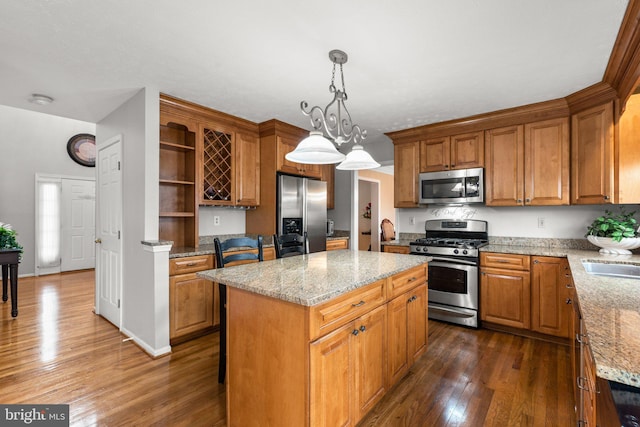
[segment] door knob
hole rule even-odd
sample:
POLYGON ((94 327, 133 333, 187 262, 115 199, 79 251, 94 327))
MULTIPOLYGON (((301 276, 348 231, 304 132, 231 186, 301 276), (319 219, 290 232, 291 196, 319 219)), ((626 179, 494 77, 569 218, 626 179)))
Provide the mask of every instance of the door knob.
POLYGON ((95 243, 102 243, 102 240, 100 238, 96 238, 98 239, 95 239, 95 243))

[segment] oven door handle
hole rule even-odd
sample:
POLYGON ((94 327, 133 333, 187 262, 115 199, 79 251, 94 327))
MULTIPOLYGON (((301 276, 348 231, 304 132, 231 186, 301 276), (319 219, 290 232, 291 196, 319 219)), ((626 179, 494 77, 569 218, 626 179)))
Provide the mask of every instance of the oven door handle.
POLYGON ((450 264, 461 264, 473 266, 477 266, 477 263, 470 261, 459 259, 445 258, 432 256, 432 260, 437 261, 442 261, 446 262, 450 264))

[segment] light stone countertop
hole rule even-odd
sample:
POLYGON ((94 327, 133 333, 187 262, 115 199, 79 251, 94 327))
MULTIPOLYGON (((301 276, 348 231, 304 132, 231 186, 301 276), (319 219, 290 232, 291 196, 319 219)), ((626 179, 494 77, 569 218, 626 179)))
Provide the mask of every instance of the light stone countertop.
POLYGON ((640 280, 598 276, 587 273, 582 263, 583 260, 592 260, 600 262, 630 263, 640 265, 640 255, 602 255, 596 250, 580 250, 560 248, 515 246, 503 245, 489 245, 481 248, 481 252, 493 252, 558 257, 567 257, 569 262, 595 363, 598 377, 636 387, 640 387, 640 280))
POLYGON ((336 250, 267 261, 199 272, 198 276, 244 290, 306 306, 311 306, 327 301, 350 291, 430 261, 430 257, 378 252, 343 250, 336 250))

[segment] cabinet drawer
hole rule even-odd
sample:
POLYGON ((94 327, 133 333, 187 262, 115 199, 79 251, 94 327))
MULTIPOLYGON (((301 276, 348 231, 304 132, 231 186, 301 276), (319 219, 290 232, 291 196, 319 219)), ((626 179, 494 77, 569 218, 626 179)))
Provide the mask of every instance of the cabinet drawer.
POLYGON ((169 275, 171 276, 188 273, 211 269, 214 269, 213 255, 200 255, 196 256, 170 259, 169 266, 169 275))
POLYGON ((343 249, 348 249, 348 243, 347 239, 336 239, 332 240, 327 240, 326 245, 326 251, 343 249))
POLYGON ((386 301, 386 279, 383 279, 356 290, 335 299, 310 308, 310 338, 312 341, 319 337, 328 333, 382 304, 386 301))
POLYGON ((526 255, 511 254, 497 253, 481 252, 480 257, 480 265, 483 267, 490 267, 515 270, 530 270, 530 256, 526 255))
POLYGON ((410 252, 410 247, 408 246, 385 245, 384 245, 384 252, 392 253, 405 254, 409 254, 410 252))
POLYGON ((392 276, 389 281, 389 287, 388 292, 389 298, 393 298, 419 285, 424 284, 427 280, 427 265, 425 264, 392 276))

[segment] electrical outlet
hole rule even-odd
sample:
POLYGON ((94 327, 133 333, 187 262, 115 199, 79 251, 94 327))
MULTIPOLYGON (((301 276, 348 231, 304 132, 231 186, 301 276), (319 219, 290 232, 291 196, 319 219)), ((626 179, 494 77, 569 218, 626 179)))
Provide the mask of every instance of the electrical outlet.
POLYGON ((214 224, 215 226, 219 226, 220 224, 220 217, 218 216, 214 216, 214 224))
POLYGON ((410 223, 410 225, 415 225, 415 217, 411 216, 409 219, 410 223))
POLYGON ((543 217, 538 217, 538 228, 545 228, 545 218, 543 217))

